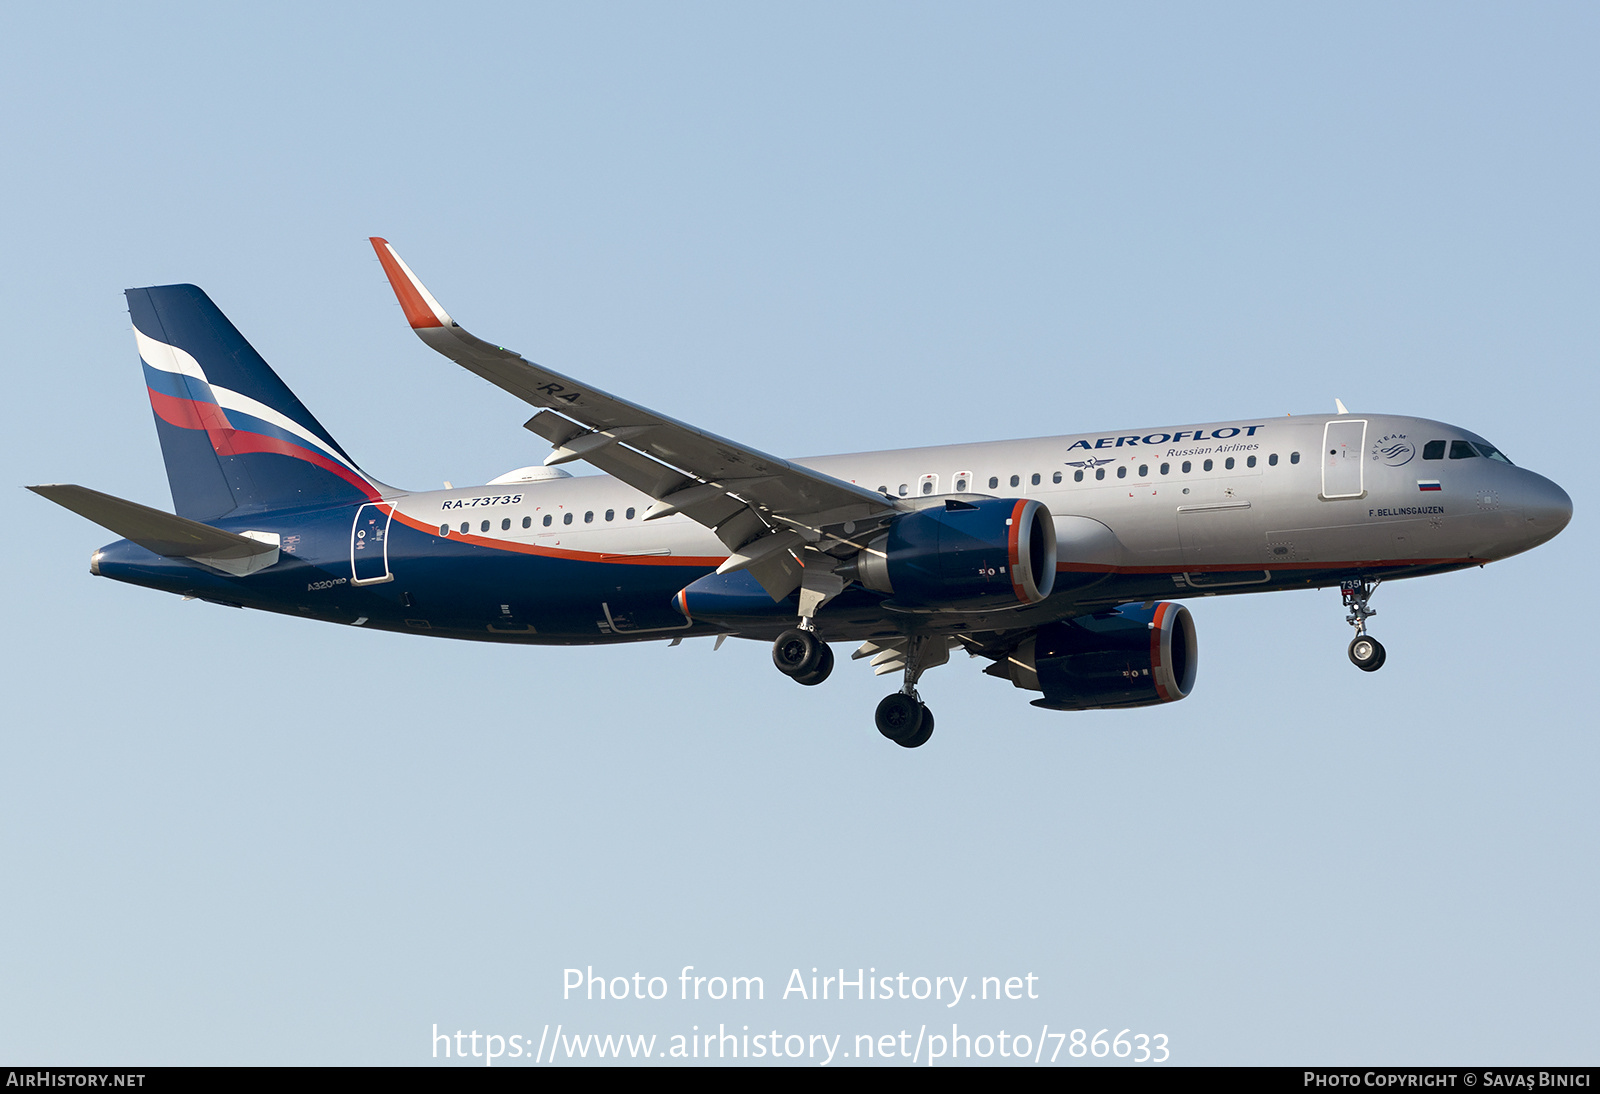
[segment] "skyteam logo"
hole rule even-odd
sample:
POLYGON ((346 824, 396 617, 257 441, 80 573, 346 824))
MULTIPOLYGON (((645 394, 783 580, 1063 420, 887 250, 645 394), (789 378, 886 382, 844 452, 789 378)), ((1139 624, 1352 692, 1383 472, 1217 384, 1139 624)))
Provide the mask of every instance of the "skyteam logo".
POLYGON ((1380 461, 1387 466, 1398 467, 1410 462, 1416 456, 1416 448, 1407 438, 1405 434, 1395 433, 1379 438, 1372 446, 1369 454, 1372 461, 1380 461))

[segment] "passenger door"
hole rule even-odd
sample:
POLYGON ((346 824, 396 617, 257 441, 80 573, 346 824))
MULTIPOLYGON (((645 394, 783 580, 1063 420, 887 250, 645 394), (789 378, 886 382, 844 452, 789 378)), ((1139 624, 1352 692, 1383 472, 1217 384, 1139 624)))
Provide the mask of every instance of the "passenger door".
POLYGON ((1322 495, 1323 499, 1358 498, 1364 494, 1363 475, 1364 436, 1367 424, 1366 420, 1337 420, 1326 423, 1322 455, 1322 495))
POLYGON ((352 529, 351 546, 352 583, 356 585, 373 584, 394 580, 388 566, 387 537, 393 510, 391 506, 381 503, 367 503, 358 509, 352 529))

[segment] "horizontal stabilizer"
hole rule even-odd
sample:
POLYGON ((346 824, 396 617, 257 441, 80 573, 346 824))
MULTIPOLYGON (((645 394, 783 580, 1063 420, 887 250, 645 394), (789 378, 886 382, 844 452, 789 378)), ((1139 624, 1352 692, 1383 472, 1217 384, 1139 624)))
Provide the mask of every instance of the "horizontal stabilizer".
POLYGON ((27 487, 32 491, 96 523, 118 535, 163 557, 189 558, 231 572, 251 572, 259 566, 224 564, 255 562, 259 556, 272 555, 275 562, 279 547, 275 536, 266 541, 218 529, 199 522, 76 485, 53 484, 27 487))

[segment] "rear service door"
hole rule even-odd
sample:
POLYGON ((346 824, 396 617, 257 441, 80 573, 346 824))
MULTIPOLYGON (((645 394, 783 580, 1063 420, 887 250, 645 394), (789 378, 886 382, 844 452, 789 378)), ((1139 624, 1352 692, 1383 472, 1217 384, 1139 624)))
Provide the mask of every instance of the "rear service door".
POLYGON ((1364 438, 1367 424, 1366 420, 1337 420, 1328 422, 1325 428, 1322 456, 1322 497, 1326 499, 1361 497, 1364 492, 1363 467, 1364 438))
POLYGON ((392 518, 392 506, 380 503, 367 503, 359 508, 353 525, 351 539, 352 584, 373 584, 393 580, 389 571, 387 550, 389 526, 392 518))

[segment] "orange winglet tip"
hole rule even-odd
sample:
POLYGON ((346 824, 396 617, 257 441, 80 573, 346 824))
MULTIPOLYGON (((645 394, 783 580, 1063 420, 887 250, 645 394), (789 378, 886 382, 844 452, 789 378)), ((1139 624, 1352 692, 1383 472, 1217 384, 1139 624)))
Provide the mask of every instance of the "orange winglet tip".
POLYGON ((449 317, 400 258, 388 241, 380 237, 368 237, 373 247, 410 326, 414 329, 441 327, 446 325, 449 317))

